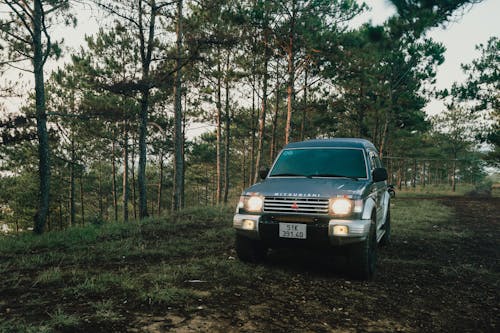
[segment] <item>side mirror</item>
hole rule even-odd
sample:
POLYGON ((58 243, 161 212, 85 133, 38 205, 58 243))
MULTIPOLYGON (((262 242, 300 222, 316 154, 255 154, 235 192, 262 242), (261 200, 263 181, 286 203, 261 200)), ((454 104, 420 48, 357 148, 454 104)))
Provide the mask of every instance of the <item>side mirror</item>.
POLYGON ((270 170, 268 167, 263 167, 259 169, 259 176, 261 180, 262 178, 262 180, 266 178, 270 170))
POLYGON ((387 180, 388 178, 387 170, 384 168, 375 168, 372 173, 372 178, 374 182, 379 182, 387 180))

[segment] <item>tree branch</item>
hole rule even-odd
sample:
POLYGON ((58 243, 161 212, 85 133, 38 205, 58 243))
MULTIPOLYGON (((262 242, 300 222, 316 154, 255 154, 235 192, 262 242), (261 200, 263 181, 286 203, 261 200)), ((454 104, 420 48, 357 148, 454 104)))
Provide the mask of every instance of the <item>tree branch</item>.
POLYGON ((129 17, 125 15, 120 13, 112 7, 105 4, 100 1, 96 0, 94 0, 94 3, 112 15, 115 15, 129 22, 139 28, 140 28, 140 24, 135 20, 131 17, 129 17))
POLYGON ((4 33, 16 40, 26 44, 29 45, 31 45, 30 41, 27 40, 21 37, 14 34, 7 30, 2 30, 4 33))
MULTIPOLYGON (((21 21, 25 27, 28 31, 31 36, 33 37, 34 34, 30 26, 26 20, 23 14, 16 9, 16 4, 7 0, 5 0, 5 3, 14 11, 16 15, 21 21)), ((19 6, 24 13, 33 21, 33 19, 32 15, 25 10, 22 6, 19 6)))
POLYGON ((12 65, 11 63, 7 63, 7 66, 11 67, 18 70, 30 73, 34 73, 34 71, 23 68, 16 66, 12 65))
POLYGON ((157 5, 153 8, 155 11, 159 11, 160 10, 164 7, 175 4, 176 2, 177 1, 173 1, 171 2, 165 2, 157 5))
POLYGON ((21 62, 28 60, 32 60, 31 59, 30 57, 26 57, 26 58, 17 59, 9 61, 0 62, 0 67, 4 65, 7 65, 12 63, 21 62))
POLYGON ((43 9, 43 5, 42 8, 42 19, 41 17, 42 25, 42 30, 47 40, 47 43, 45 51, 43 55, 42 64, 45 64, 50 54, 51 46, 51 39, 49 34, 47 30, 47 27, 45 21, 46 14, 43 9))
POLYGON ((46 11, 45 12, 46 15, 51 14, 51 13, 56 11, 64 7, 64 4, 61 4, 57 6, 54 6, 50 9, 46 11))

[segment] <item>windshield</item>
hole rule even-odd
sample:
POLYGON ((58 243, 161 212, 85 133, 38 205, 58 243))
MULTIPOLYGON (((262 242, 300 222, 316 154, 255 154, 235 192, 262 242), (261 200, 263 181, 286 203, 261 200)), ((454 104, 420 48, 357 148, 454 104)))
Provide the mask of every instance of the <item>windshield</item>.
POLYGON ((308 149, 296 149, 284 150, 276 162, 270 174, 271 177, 286 176, 325 177, 367 178, 365 160, 362 149, 340 149, 330 148, 312 149, 308 149))

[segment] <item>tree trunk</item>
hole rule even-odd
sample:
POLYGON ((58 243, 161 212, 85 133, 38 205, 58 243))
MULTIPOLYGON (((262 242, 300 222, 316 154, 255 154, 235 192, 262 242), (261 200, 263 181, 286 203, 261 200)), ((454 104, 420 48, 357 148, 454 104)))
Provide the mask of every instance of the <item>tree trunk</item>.
POLYGON ((451 181, 452 185, 452 192, 455 192, 456 190, 456 156, 457 156, 455 152, 452 166, 452 177, 451 181))
POLYGON ((416 159, 414 159, 413 168, 412 187, 415 188, 416 188, 417 178, 418 171, 417 167, 417 163, 416 159))
POLYGON ((279 100, 280 96, 279 91, 280 86, 279 79, 279 63, 277 63, 276 66, 276 80, 275 95, 275 99, 274 114, 272 122, 272 131, 271 135, 270 152, 270 159, 271 163, 273 161, 275 157, 276 145, 276 135, 277 127, 279 112, 279 100))
POLYGON ((399 161, 398 176, 398 190, 401 191, 402 187, 402 166, 403 162, 401 161, 399 161))
POLYGON ((254 62, 252 80, 252 103, 251 126, 251 142, 250 163, 249 184, 252 184, 254 179, 255 171, 255 135, 256 129, 255 123, 256 106, 255 108, 256 103, 255 99, 256 91, 256 85, 255 64, 255 60, 254 62))
POLYGON ((380 146, 379 153, 381 158, 384 156, 386 147, 388 140, 389 133, 388 129, 391 116, 393 102, 392 87, 392 82, 390 82, 389 93, 389 104, 386 110, 385 115, 384 127, 382 133, 380 142, 380 146))
MULTIPOLYGON (((50 208, 50 206, 47 214, 47 231, 51 232, 52 222, 52 218, 50 208)), ((16 224, 18 224, 17 219, 16 220, 16 224)))
POLYGON ((124 132, 123 155, 123 161, 124 167, 122 181, 122 188, 123 186, 122 192, 123 214, 123 218, 124 222, 128 222, 129 216, 128 204, 129 198, 129 193, 128 162, 128 130, 127 126, 128 126, 126 119, 123 124, 124 128, 124 132))
POLYGON ((405 189, 408 189, 408 165, 406 165, 406 159, 403 164, 404 168, 403 169, 403 180, 405 187, 405 189))
POLYGON ((146 143, 147 131, 149 95, 149 90, 147 90, 142 92, 141 103, 140 117, 139 140, 139 161, 138 176, 139 198, 139 218, 142 220, 148 216, 147 201, 146 176, 146 160, 147 162, 146 153, 147 148, 146 143))
POLYGON ((267 104, 267 90, 269 73, 268 72, 268 65, 270 54, 269 56, 268 40, 269 30, 266 23, 264 27, 264 44, 265 48, 264 55, 264 72, 262 92, 262 105, 260 114, 259 119, 259 132, 257 152, 256 165, 255 169, 254 182, 257 182, 259 178, 259 171, 262 165, 263 155, 263 146, 265 129, 265 125, 267 104))
POLYGON ((184 192, 183 183, 184 165, 182 149, 183 144, 182 127, 182 90, 182 73, 181 69, 182 61, 182 23, 183 17, 182 13, 183 1, 179 0, 177 2, 176 45, 176 70, 174 90, 174 144, 175 148, 174 165, 174 185, 173 206, 173 210, 177 211, 182 208, 182 205, 184 192))
POLYGON ((427 173, 428 172, 427 184, 430 186, 433 184, 434 178, 433 180, 432 169, 432 161, 429 161, 428 169, 427 173))
POLYGON ((209 198, 209 192, 210 178, 208 168, 209 167, 205 168, 205 177, 206 181, 205 188, 205 206, 208 206, 209 198))
POLYGON ((422 185, 424 189, 426 185, 426 162, 424 159, 423 164, 422 181, 422 185))
POLYGON ((161 213, 162 190, 163 186, 163 153, 160 153, 159 170, 160 171, 159 178, 158 187, 157 206, 157 210, 159 216, 161 213))
POLYGON ((83 173, 80 178, 80 193, 81 211, 81 215, 82 225, 85 225, 85 217, 84 200, 83 182, 83 173))
POLYGON ((365 126, 364 122, 365 118, 365 111, 366 113, 364 100, 365 92, 364 81, 363 74, 361 74, 362 78, 361 79, 359 90, 359 101, 357 109, 357 137, 359 137, 363 138, 367 137, 367 130, 365 130, 365 126))
POLYGON ((135 149, 136 143, 135 145, 136 140, 135 135, 133 135, 132 140, 132 146, 131 167, 132 187, 133 212, 135 221, 137 218, 137 207, 136 188, 135 167, 135 149))
POLYGON ((186 136, 187 114, 188 111, 187 106, 187 94, 185 91, 184 96, 184 112, 182 115, 182 146, 181 153, 183 163, 182 168, 182 186, 181 207, 184 208, 185 206, 185 196, 186 198, 185 191, 186 169, 185 156, 186 136))
POLYGON ((104 215, 104 210, 102 192, 102 169, 101 161, 99 161, 98 174, 98 193, 99 209, 100 219, 103 219, 104 215))
POLYGON ((147 132, 148 114, 150 91, 151 88, 149 82, 150 77, 149 75, 153 49, 153 45, 155 42, 155 21, 158 9, 155 0, 152 0, 148 3, 150 7, 148 29, 144 28, 143 19, 143 9, 142 4, 138 6, 139 13, 138 18, 140 49, 142 72, 142 80, 146 83, 141 92, 141 101, 139 135, 139 161, 138 176, 139 198, 139 218, 143 219, 148 216, 147 197, 146 171, 147 155, 147 148, 146 144, 147 132), (144 33, 146 30, 148 34, 148 39, 147 44, 144 33))
POLYGON ((71 139, 71 150, 70 173, 70 183, 69 204, 70 216, 69 225, 70 227, 74 225, 75 225, 75 218, 76 214, 75 203, 75 154, 74 141, 72 137, 71 139))
POLYGON ((113 137, 112 144, 112 154, 111 159, 112 157, 112 190, 113 200, 114 216, 114 220, 117 221, 118 219, 118 212, 117 197, 116 176, 116 172, 115 151, 115 141, 113 137))
POLYGON ((288 72, 287 103, 287 116, 285 128, 285 144, 288 144, 290 140, 291 124, 292 112, 294 96, 295 67, 294 60, 294 39, 295 31, 296 5, 296 0, 292 0, 291 16, 289 35, 289 41, 287 53, 288 53, 288 72))
POLYGON ((245 138, 243 138, 242 143, 242 149, 243 159, 241 168, 242 176, 242 187, 243 189, 247 187, 246 184, 247 174, 246 176, 247 170, 247 164, 246 166, 247 160, 246 161, 247 154, 246 143, 245 138))
POLYGON ((216 106, 217 110, 216 117, 216 127, 217 125, 216 134, 216 186, 216 203, 220 204, 221 200, 222 186, 222 180, 221 167, 222 161, 221 157, 222 149, 222 143, 221 134, 222 128, 221 121, 222 123, 221 96, 221 75, 220 54, 220 50, 218 50, 218 59, 217 70, 218 74, 217 81, 217 99, 216 106))
POLYGON ((225 90, 225 137, 224 170, 224 195, 223 202, 227 203, 228 199, 229 185, 230 178, 229 171, 230 149, 230 123, 231 119, 230 114, 229 95, 230 91, 229 84, 229 79, 228 77, 229 73, 230 51, 227 52, 226 65, 225 90))
POLYGON ((305 127, 306 117, 308 105, 307 106, 308 84, 308 76, 309 72, 308 68, 308 64, 306 62, 306 64, 304 83, 303 104, 302 111, 301 127, 300 132, 300 140, 303 141, 305 136, 305 127))
MULTIPOLYGON (((43 54, 42 31, 43 8, 41 0, 34 0, 33 25, 33 48, 34 54, 33 61, 35 85, 35 98, 36 120, 38 143, 39 173, 39 196, 37 212, 35 216, 34 227, 34 233, 39 234, 43 233, 47 217, 49 206, 50 180, 49 140, 47 130, 47 117, 45 107, 44 74, 43 71, 44 63, 43 54)), ((45 46, 50 48, 50 45, 45 46)))
POLYGON ((62 205, 63 207, 62 201, 59 201, 59 226, 61 231, 63 228, 63 218, 62 205))

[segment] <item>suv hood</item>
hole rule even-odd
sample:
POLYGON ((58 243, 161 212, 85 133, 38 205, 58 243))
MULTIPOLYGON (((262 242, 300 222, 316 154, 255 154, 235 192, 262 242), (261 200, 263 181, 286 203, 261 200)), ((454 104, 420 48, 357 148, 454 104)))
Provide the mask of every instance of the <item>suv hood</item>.
POLYGON ((302 197, 318 197, 327 198, 338 195, 357 196, 361 195, 370 182, 367 180, 355 180, 343 178, 267 178, 267 179, 250 187, 243 192, 244 195, 248 195, 251 193, 258 193, 264 196, 279 196, 302 197))

